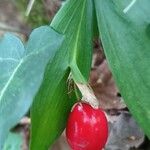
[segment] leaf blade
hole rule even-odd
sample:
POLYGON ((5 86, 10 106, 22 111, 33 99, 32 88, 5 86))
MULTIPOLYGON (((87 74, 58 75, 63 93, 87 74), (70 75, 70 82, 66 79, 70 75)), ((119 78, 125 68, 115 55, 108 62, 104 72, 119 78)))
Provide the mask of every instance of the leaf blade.
MULTIPOLYGON (((30 39, 27 45, 27 53, 22 57, 18 63, 13 69, 14 69, 10 75, 6 83, 1 91, 0 104, 0 146, 1 148, 3 144, 9 131, 21 118, 28 110, 36 93, 38 90, 43 78, 45 68, 49 60, 53 58, 56 52, 57 48, 61 45, 63 38, 57 33, 49 27, 45 26, 46 27, 41 27, 33 31, 30 37, 30 39), (39 32, 42 38, 38 38, 39 32), (36 44, 38 44, 42 47, 36 47, 36 44), (40 60, 40 63, 37 67, 37 65, 40 60), (43 43, 44 45, 46 44, 47 45, 43 47, 43 43), (57 38, 57 41, 54 40, 57 38), (46 42, 49 41, 49 43, 46 42)), ((13 41, 11 45, 13 48, 13 44, 17 44, 13 41)), ((3 63, 3 67, 5 67, 4 65, 3 63)))
POLYGON ((148 0, 142 1, 138 1, 127 11, 129 12, 124 13, 124 9, 128 6, 128 1, 116 1, 114 2, 106 0, 107 1, 99 1, 95 0, 95 3, 99 28, 100 33, 106 56, 116 81, 119 87, 123 97, 131 112, 143 129, 150 138, 150 132, 149 128, 150 124, 150 115, 149 108, 150 104, 149 99, 150 95, 149 91, 150 87, 150 71, 149 67, 150 63, 150 52, 149 54, 150 42, 149 34, 147 31, 149 27, 148 19, 150 20, 149 16, 143 14, 145 11, 147 15, 150 13, 148 8, 149 2, 148 0), (110 20, 113 19, 113 22, 110 20))
POLYGON ((23 145, 23 138, 19 133, 15 133, 9 132, 8 137, 4 145, 4 146, 3 150, 20 150, 22 145, 23 145))
MULTIPOLYGON (((54 141, 62 132, 65 127, 66 121, 69 111, 62 110, 64 109, 71 110, 71 107, 75 101, 75 97, 73 92, 73 96, 68 95, 67 87, 64 81, 62 83, 61 80, 69 68, 68 76, 71 70, 72 75, 73 73, 73 78, 77 81, 83 83, 87 83, 91 65, 92 42, 93 28, 93 22, 92 24, 93 16, 93 4, 91 0, 82 0, 84 1, 76 0, 68 0, 60 10, 52 22, 50 26, 58 32, 64 34, 65 34, 65 39, 63 43, 55 57, 52 62, 48 64, 47 71, 47 76, 45 73, 45 78, 42 87, 37 95, 31 110, 32 118, 31 120, 32 128, 30 149, 33 150, 37 148, 37 146, 39 150, 44 150, 49 148, 49 147, 54 141), (66 89, 66 92, 60 94, 66 97, 62 100, 58 100, 52 96, 56 92, 58 97, 60 95, 59 91, 56 91, 57 87, 60 91, 59 86, 63 84, 62 88, 66 89), (57 110, 52 107, 56 105, 53 101, 59 102, 59 106, 57 106, 57 110), (53 128, 54 124, 56 126, 55 133, 53 128), (45 127, 43 127, 43 122, 46 122, 45 127), (37 114, 35 110, 42 112, 37 114), (83 64, 82 57, 85 59, 83 64), (52 119, 55 114, 55 120, 52 119), (80 12, 81 13, 85 14, 80 16, 80 12), (43 117, 43 113, 47 115, 43 117), (43 141, 39 140, 43 137, 43 141), (78 69, 78 72, 74 71, 78 69), (50 110, 53 110, 53 114, 50 110), (80 72, 80 75, 77 73, 80 72), (65 113, 61 114, 65 111, 65 113)), ((67 77, 64 79, 67 80, 67 77)))

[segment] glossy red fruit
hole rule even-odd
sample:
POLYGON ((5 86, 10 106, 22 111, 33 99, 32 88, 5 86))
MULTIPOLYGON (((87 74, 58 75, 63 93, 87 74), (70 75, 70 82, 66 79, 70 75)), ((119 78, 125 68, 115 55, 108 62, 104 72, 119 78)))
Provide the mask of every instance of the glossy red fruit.
POLYGON ((73 108, 73 109, 69 116, 67 125, 66 130, 66 134, 67 140, 69 144, 73 150, 101 150, 105 145, 107 140, 108 134, 108 127, 107 120, 104 113, 100 108, 96 109, 92 108, 89 104, 85 103, 77 103, 73 108))

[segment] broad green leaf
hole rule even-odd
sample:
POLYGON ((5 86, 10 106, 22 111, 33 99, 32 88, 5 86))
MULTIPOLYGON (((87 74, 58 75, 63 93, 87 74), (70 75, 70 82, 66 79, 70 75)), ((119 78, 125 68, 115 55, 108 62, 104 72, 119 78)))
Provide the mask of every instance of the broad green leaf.
POLYGON ((69 99, 68 95, 67 81, 66 83, 69 73, 69 69, 64 72, 58 74, 58 77, 56 74, 52 79, 57 83, 50 82, 49 84, 49 80, 51 76, 49 69, 52 69, 48 67, 47 71, 45 74, 45 76, 44 82, 41 87, 40 90, 33 103, 33 107, 31 109, 32 126, 31 127, 31 139, 30 150, 34 149, 45 150, 49 148, 50 142, 52 143, 62 132, 64 129, 65 123, 67 119, 70 109, 73 104, 73 100, 69 99), (45 91, 42 90, 45 89, 45 91), (47 79, 46 76, 48 77, 47 79), (39 106, 37 107, 34 106, 39 106))
POLYGON ((40 150, 47 150, 49 147, 55 140, 63 131, 65 127, 68 114, 76 98, 67 94, 72 90, 68 90, 67 83, 66 84, 70 70, 76 82, 86 83, 88 79, 89 74, 91 65, 92 45, 93 27, 93 5, 92 0, 68 0, 63 6, 55 17, 50 26, 60 33, 65 34, 65 39, 62 45, 59 49, 52 62, 48 63, 47 69, 43 83, 34 101, 33 105, 31 109, 31 140, 30 149, 33 150, 37 149, 40 150))
POLYGON ((33 99, 39 88, 43 79, 45 68, 48 62, 52 60, 58 48, 62 44, 63 37, 61 36, 48 26, 43 26, 33 31, 28 42, 26 46, 26 51, 23 46, 19 39, 12 35, 6 35, 0 42, 0 100, 0 150, 8 133, 10 128, 12 128, 21 118, 28 110, 31 104, 33 99))
POLYGON ((133 1, 127 0, 95 0, 95 4, 97 15, 99 29, 103 46, 104 46, 105 53, 114 76, 126 103, 131 112, 143 129, 146 135, 150 137, 150 131, 149 126, 150 128, 150 31, 150 10, 149 8, 150 4, 150 0, 137 0, 133 1))
POLYGON ((15 133, 9 132, 8 136, 4 145, 4 146, 3 150, 21 150, 23 145, 23 136, 19 133, 15 133))
POLYGON ((73 74, 73 78, 78 82, 82 82, 86 83, 89 77, 90 68, 91 66, 92 48, 93 28, 93 23, 94 19, 93 14, 94 13, 92 0, 68 0, 65 5, 58 13, 53 20, 51 24, 52 27, 56 30, 61 33, 64 33, 66 36, 66 40, 67 41, 63 42, 62 49, 66 49, 68 53, 68 57, 69 65, 73 74), (80 71, 81 76, 80 74, 74 72, 79 72, 80 71), (80 69, 79 70, 79 71, 76 70, 80 69))

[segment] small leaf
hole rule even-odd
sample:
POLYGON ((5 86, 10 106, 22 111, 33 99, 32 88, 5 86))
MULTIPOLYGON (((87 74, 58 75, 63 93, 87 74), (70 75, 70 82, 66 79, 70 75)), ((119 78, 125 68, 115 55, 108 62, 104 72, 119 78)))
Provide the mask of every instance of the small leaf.
POLYGON ((141 126, 145 132, 146 135, 150 137, 150 128, 149 130, 150 124, 150 91, 150 36, 149 32, 150 26, 150 10, 149 8, 150 4, 149 0, 138 1, 134 1, 134 4, 130 1, 122 0, 123 1, 117 0, 95 0, 95 3, 97 15, 99 29, 103 46, 104 46, 105 53, 109 64, 122 95, 128 107, 133 115, 137 121, 141 126))
POLYGON ((59 46, 61 45, 63 38, 57 33, 48 26, 43 26, 33 31, 28 42, 26 46, 26 50, 24 51, 23 45, 17 37, 10 35, 6 35, 0 44, 0 59, 1 57, 0 64, 0 83, 1 81, 0 90, 0 150, 2 146, 10 129, 15 125, 28 110, 31 104, 33 99, 39 88, 43 79, 45 68, 47 64, 54 56, 59 46))

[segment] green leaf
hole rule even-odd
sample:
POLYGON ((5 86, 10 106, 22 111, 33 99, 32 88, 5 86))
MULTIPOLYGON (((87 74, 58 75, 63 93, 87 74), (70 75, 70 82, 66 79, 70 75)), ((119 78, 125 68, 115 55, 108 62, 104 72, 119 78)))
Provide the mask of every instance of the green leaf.
POLYGON ((95 18, 94 19, 93 13, 94 13, 92 0, 81 0, 83 1, 77 0, 68 0, 65 5, 58 13, 53 20, 51 24, 52 27, 56 30, 61 33, 64 33, 66 36, 66 42, 63 43, 62 48, 63 49, 67 49, 68 55, 69 66, 71 67, 73 75, 73 78, 78 82, 86 83, 89 77, 90 67, 91 67, 92 53, 92 48, 93 28, 93 22, 95 18), (80 77, 78 73, 73 73, 77 71, 73 71, 78 69, 75 68, 78 68, 82 75, 80 77))
POLYGON ((23 137, 20 135, 22 134, 9 132, 6 142, 5 142, 3 150, 19 150, 23 149, 21 148, 23 144, 23 137))
POLYGON ((94 18, 93 15, 93 5, 92 0, 68 0, 64 5, 57 14, 51 24, 50 26, 60 33, 65 34, 65 39, 62 45, 59 49, 52 62, 48 64, 47 69, 43 83, 34 101, 31 111, 31 120, 32 124, 31 129, 31 140, 30 149, 33 150, 37 149, 40 150, 47 150, 49 147, 55 140, 63 131, 65 127, 67 118, 70 110, 75 100, 75 96, 68 95, 70 92, 67 87, 67 83, 68 76, 71 71, 73 77, 76 82, 87 83, 88 78, 91 66, 92 50, 93 25, 94 18))
POLYGON ((63 37, 57 33, 48 26, 43 26, 33 31, 28 42, 26 46, 25 52, 23 45, 19 39, 12 35, 8 34, 0 41, 0 84, 0 141, 0 150, 8 133, 10 128, 12 128, 21 118, 28 110, 31 104, 33 99, 39 88, 43 79, 45 68, 48 62, 52 60, 58 48, 62 44, 63 37))
POLYGON ((95 4, 97 15, 99 29, 103 46, 104 46, 105 53, 114 76, 126 103, 131 112, 143 129, 146 135, 150 137, 150 129, 149 131, 150 123, 150 63, 150 14, 150 10, 149 8, 150 4, 150 0, 135 1, 125 0, 119 1, 121 0, 95 0, 95 4))

